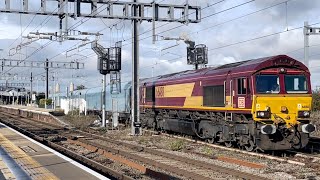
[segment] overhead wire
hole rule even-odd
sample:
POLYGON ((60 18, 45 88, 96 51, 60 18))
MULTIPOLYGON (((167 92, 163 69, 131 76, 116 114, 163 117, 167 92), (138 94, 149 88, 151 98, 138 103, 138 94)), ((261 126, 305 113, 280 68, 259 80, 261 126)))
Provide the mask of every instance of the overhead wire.
MULTIPOLYGON (((239 4, 230 8, 229 8, 222 11, 224 12, 228 10, 235 9, 233 8, 239 7, 252 2, 256 0, 251 0, 244 3, 240 4, 239 4)), ((221 0, 219 1, 214 3, 207 6, 203 8, 200 8, 203 10, 218 4, 226 0, 221 0)), ((140 35, 144 34, 145 33, 149 32, 153 29, 149 30, 148 30, 139 34, 140 35)), ((171 23, 166 23, 166 24, 156 27, 156 29, 164 26, 168 24, 169 24, 171 23)), ((142 40, 146 39, 153 36, 148 36, 150 37, 139 39, 142 40)), ((96 55, 93 53, 91 54, 89 54, 89 56, 94 55, 92 56, 96 55)), ((187 15, 190 15, 194 13, 196 12, 192 12, 187 15)), ((130 45, 128 44, 123 44, 125 45, 121 45, 123 46, 130 45)), ((181 27, 185 25, 180 25, 182 26, 178 26, 181 27)), ((130 39, 126 39, 129 40, 133 38, 128 38, 130 39)), ((170 29, 169 31, 172 30, 174 29, 170 29)), ((173 28, 175 29, 178 27, 173 28)), ((127 40, 122 40, 125 41, 127 40)))
MULTIPOLYGON (((51 15, 49 20, 48 18, 48 21, 44 24, 42 24, 44 21, 40 24, 42 27, 47 23, 48 23, 48 22, 52 17, 51 15)), ((52 15, 55 11, 56 9, 57 11, 58 7, 50 14, 52 15)), ((62 8, 66 5, 64 3, 60 8, 62 8)), ((82 22, 81 24, 76 27, 78 27, 85 22, 82 22)), ((13 68, 9 69, 9 71, 13 69, 15 67, 11 67, 13 68)), ((22 61, 22 62, 26 60, 27 58, 23 60, 22 61)), ((98 9, 102 7, 101 5, 98 9)), ((91 16, 88 20, 92 18, 91 16)), ((70 27, 68 30, 69 30, 72 28, 70 27)), ((36 50, 35 52, 40 52, 36 50)), ((48 44, 47 46, 51 44, 53 43, 48 44)), ((48 15, 46 19, 49 17, 48 15)), ((34 54, 36 53, 32 53, 32 55, 34 54)), ((100 11, 101 12, 96 12, 98 13, 102 12, 100 11)), ((85 23, 87 21, 86 19, 85 23)), ((20 61, 19 65, 21 63, 20 61)), ((31 57, 30 55, 29 57, 31 57)))
MULTIPOLYGON (((7 48, 7 49, 11 49, 10 48, 18 39, 21 39, 19 38, 23 36, 22 35, 31 24, 34 20, 37 15, 36 13, 28 24, 20 34, 7 48)), ((20 24, 21 22, 21 13, 20 15, 20 24)))
MULTIPOLYGON (((51 13, 52 14, 48 14, 46 18, 40 23, 41 24, 37 26, 37 27, 32 30, 33 31, 39 27, 40 26, 41 26, 40 30, 43 26, 43 25, 47 24, 49 21, 53 16, 52 16, 54 12, 58 9, 58 7, 54 9, 51 13), (46 22, 45 21, 47 20, 48 18, 48 21, 46 22), (44 22, 46 23, 44 24, 43 24, 44 22)), ((18 64, 18 65, 22 62, 26 60, 32 56, 33 55, 40 51, 42 49, 50 45, 51 44, 52 44, 52 42, 50 43, 45 44, 45 46, 40 46, 40 48, 37 48, 32 54, 28 56, 26 54, 26 58, 22 60, 21 59, 19 63, 18 64)), ((37 14, 36 14, 28 25, 24 30, 23 32, 28 28, 35 18, 37 14)), ((13 66, 13 67, 9 69, 9 70, 4 73, 6 73, 18 66, 13 66)), ((20 34, 20 35, 15 41, 21 37, 23 33, 20 34)), ((14 42, 8 47, 10 48, 14 43, 14 42)), ((60 7, 61 8, 65 7, 64 6, 60 7)), ((38 12, 40 10, 39 8, 38 12)), ((20 15, 21 17, 21 14, 20 15)), ((21 42, 22 44, 22 41, 21 42)))
MULTIPOLYGON (((252 41, 264 38, 271 36, 273 36, 279 34, 285 33, 286 31, 284 32, 278 32, 262 36, 256 37, 257 38, 252 38, 247 40, 241 41, 226 45, 210 49, 210 51, 211 51, 227 47, 239 44, 244 43, 251 41, 252 41)), ((235 19, 230 20, 227 22, 235 21, 233 20, 239 19, 246 16, 265 10, 278 5, 281 4, 286 3, 292 0, 287 0, 289 1, 282 2, 266 8, 250 13, 246 15, 244 15, 235 19)), ((291 31, 303 28, 301 27, 296 27, 298 28, 287 29, 287 31, 291 31)), ((177 58, 174 59, 170 61, 172 61, 176 59, 179 59, 177 58)), ((319 23, 314 23, 316 24, 311 24, 314 25, 319 23)), ((203 31, 202 29, 201 31, 203 31)))
MULTIPOLYGON (((225 1, 227 0, 221 0, 219 1, 214 3, 207 6, 203 8, 200 9, 203 10, 215 5, 216 5, 225 1)), ((155 29, 159 29, 160 28, 168 25, 172 23, 169 22, 164 24, 163 24, 156 27, 155 28, 155 29)), ((147 30, 141 33, 139 33, 139 37, 140 36, 148 32, 150 32, 154 29, 150 29, 148 30, 147 30)), ((185 25, 183 24, 181 25, 180 25, 170 29, 169 31, 173 30, 174 29, 181 28, 179 27, 184 27, 185 25)), ((143 38, 139 40, 142 40, 149 38, 154 36, 153 35, 151 36, 146 37, 148 38, 143 38)), ((192 12, 188 14, 188 16, 193 14, 196 12, 192 12)), ((132 38, 132 37, 125 40, 124 41, 132 40, 132 38)), ((122 46, 125 46, 131 44, 129 43, 124 45, 122 46)), ((243 3, 243 5, 247 4, 248 3, 243 3)), ((256 0, 254 0, 249 1, 252 2, 256 0)), ((204 18, 200 18, 201 21, 204 18)))
MULTIPOLYGON (((241 18, 257 13, 271 8, 277 6, 278 6, 287 2, 291 1, 292 0, 288 0, 286 1, 272 5, 267 7, 241 16, 227 21, 222 23, 220 23, 214 26, 215 27, 219 25, 225 24, 225 23, 234 21, 241 18)), ((248 1, 244 3, 242 3, 237 5, 223 10, 206 16, 206 18, 211 16, 216 15, 223 12, 236 8, 247 4, 252 2, 254 1, 248 1)), ((172 28, 169 30, 168 30, 163 31, 166 32, 175 29, 182 26, 180 24, 180 26, 172 28)), ((147 37, 139 40, 143 40, 151 37, 153 36, 149 36, 147 37)), ((173 61, 178 59, 180 58, 175 58, 171 60, 168 61, 173 61)), ((268 36, 275 35, 276 34, 272 34, 268 36)), ((216 3, 219 3, 223 1, 220 1, 216 3)), ((262 38, 264 37, 260 37, 257 39, 262 38)), ((122 46, 129 45, 127 44, 126 44, 122 46)), ((230 45, 229 45, 225 47, 232 46, 230 45)), ((204 29, 200 30, 198 31, 204 31, 202 30, 204 29)), ((161 32, 158 34, 163 33, 163 32, 162 32, 161 32)), ((196 33, 198 32, 194 32, 192 33, 196 33)), ((224 47, 220 47, 218 48, 222 48, 224 47)), ((292 30, 291 28, 290 32, 292 30)), ((148 31, 143 32, 144 33, 148 31)), ((142 34, 141 32, 140 36, 142 34)), ((146 66, 149 67, 151 66, 146 66)), ((214 4, 216 4, 215 2, 214 4)), ((208 29, 207 27, 206 29, 208 29)), ((252 40, 254 40, 253 38, 252 40)), ((239 41, 238 43, 240 43, 239 41)), ((242 43, 244 43, 243 41, 242 43)), ((211 50, 213 50, 212 48, 211 50)), ((143 68, 142 66, 141 68, 143 68)))
MULTIPOLYGON (((256 37, 255 38, 251 38, 246 40, 235 42, 236 43, 231 43, 226 45, 220 46, 214 48, 208 49, 208 53, 210 50, 211 52, 215 50, 224 48, 232 46, 249 42, 257 40, 264 38, 273 36, 285 33, 296 30, 304 28, 304 26, 301 26, 293 28, 286 30, 277 32, 265 35, 256 37)), ((184 57, 175 58, 170 60, 164 61, 167 62, 174 61, 179 59, 186 58, 186 56, 182 56, 184 57)), ((149 65, 147 66, 143 66, 139 69, 141 69, 153 66, 154 65, 149 65)), ((318 23, 313 23, 309 25, 311 26, 315 25, 320 24, 320 22, 316 22, 318 23)), ((157 63, 159 64, 162 62, 157 63)))
MULTIPOLYGON (((100 17, 100 19, 106 27, 98 31, 99 32, 105 31, 104 30, 109 28, 109 29, 118 25, 119 23, 124 22, 124 20, 120 20, 117 22, 113 24, 108 26, 109 25, 105 24, 105 23, 100 17)), ((82 23, 80 24, 75 27, 74 26, 70 27, 69 26, 69 31, 71 28, 75 28, 78 27, 86 22, 93 17, 88 17, 90 18, 85 21, 82 20, 86 18, 85 17, 80 21, 77 21, 82 23)), ((68 51, 68 50, 61 52, 54 56, 55 57, 59 56, 62 53, 68 51)), ((106 6, 106 8, 96 13, 97 14, 101 12, 107 8, 106 6)), ((101 7, 97 8, 97 10, 101 8, 102 7, 104 6, 99 6, 101 7)), ((90 56, 96 54, 94 53, 93 53, 88 56, 90 56)), ((123 29, 125 26, 125 22, 123 25, 123 29)), ((165 1, 163 0, 158 3, 165 1)), ((123 36, 123 31, 122 33, 122 38, 123 36)), ((149 9, 148 7, 146 10, 149 9)), ((223 1, 225 0, 221 0, 223 1)), ((111 44, 111 41, 110 42, 111 44)))
MULTIPOLYGON (((278 6, 287 2, 291 1, 293 0, 288 0, 281 2, 256 11, 240 16, 223 22, 200 30, 189 33, 189 35, 192 34, 200 32, 215 27, 231 22, 245 17, 251 15, 255 14, 259 12, 261 12, 274 7, 278 6)), ((227 47, 234 45, 243 43, 254 40, 260 39, 265 37, 272 36, 278 34, 279 34, 279 32, 271 34, 265 36, 253 38, 254 39, 250 39, 243 41, 241 41, 236 43, 225 45, 226 46, 217 47, 214 49, 210 49, 211 51, 217 49, 219 49, 227 47)), ((169 60, 171 61, 179 59, 180 58, 174 58, 173 60, 169 60)), ((287 31, 291 31, 296 29, 290 29, 292 30, 287 29, 287 31)), ((146 38, 149 38, 153 36, 150 36, 146 38)), ((299 27, 299 29, 301 28, 303 27, 299 27)), ((221 10, 223 11, 227 10, 225 9, 226 10, 221 10)), ((162 33, 161 31, 159 34, 162 33)), ((231 9, 229 8, 228 8, 226 9, 231 9)), ((222 11, 217 12, 218 13, 222 11)), ((281 33, 285 33, 283 32, 282 32, 281 33)), ((239 6, 238 4, 237 6, 239 6)), ((171 29, 173 29, 172 27, 171 29)), ((148 67, 150 67, 149 65, 148 67)))

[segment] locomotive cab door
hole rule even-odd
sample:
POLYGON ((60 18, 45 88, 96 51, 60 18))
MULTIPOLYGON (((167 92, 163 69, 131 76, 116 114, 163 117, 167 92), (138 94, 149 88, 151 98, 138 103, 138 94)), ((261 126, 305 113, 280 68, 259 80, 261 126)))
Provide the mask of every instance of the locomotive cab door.
POLYGON ((245 108, 249 106, 250 102, 250 87, 249 78, 247 77, 239 77, 234 79, 234 83, 233 83, 235 88, 234 89, 234 99, 233 97, 234 103, 234 108, 245 108))

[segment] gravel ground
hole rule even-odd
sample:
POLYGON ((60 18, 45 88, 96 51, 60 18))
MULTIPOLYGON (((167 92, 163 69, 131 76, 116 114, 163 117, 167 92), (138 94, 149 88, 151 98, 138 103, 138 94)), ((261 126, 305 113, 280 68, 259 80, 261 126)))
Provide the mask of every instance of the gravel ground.
MULTIPOLYGON (((172 160, 151 154, 144 152, 138 152, 132 151, 132 149, 125 147, 120 147, 117 145, 100 140, 91 140, 93 141, 102 145, 103 145, 117 149, 120 149, 124 151, 127 151, 138 156, 142 156, 142 157, 154 160, 160 163, 166 164, 169 165, 178 166, 173 164, 175 163, 173 162, 180 163, 173 160, 172 160)), ((236 179, 231 176, 226 175, 216 172, 206 172, 200 174, 207 177, 215 177, 215 179, 236 179)), ((145 164, 145 166, 154 170, 170 175, 179 179, 186 179, 185 177, 181 177, 176 175, 169 172, 164 171, 160 169, 156 169, 145 164)), ((177 165, 179 166, 178 168, 189 171, 193 168, 192 165, 182 164, 177 165)), ((135 162, 137 161, 133 160, 131 160, 135 162)), ((136 162, 139 163, 141 162, 136 162)))
POLYGON ((316 125, 316 127, 317 127, 315 132, 311 133, 311 135, 315 136, 320 137, 320 111, 315 111, 311 113, 311 115, 312 123, 316 125))
MULTIPOLYGON (((306 163, 306 166, 301 166, 257 157, 225 150, 209 147, 202 145, 165 136, 151 135, 147 132, 142 136, 130 136, 131 129, 127 129, 121 128, 121 130, 110 130, 98 128, 95 129, 89 128, 90 132, 121 141, 153 148, 171 153, 174 153, 179 155, 204 161, 230 168, 258 175, 272 179, 320 179, 320 168, 317 164, 320 162, 306 163), (209 157, 211 156, 213 157, 218 156, 228 157, 251 162, 262 164, 266 166, 266 168, 259 169, 255 169, 221 161, 209 157), (201 156, 202 153, 205 156, 201 156)), ((320 112, 312 113, 313 123, 320 126, 320 112)), ((317 131, 311 135, 320 136, 320 127, 317 131)))
MULTIPOLYGON (((146 134, 143 136, 130 136, 130 129, 127 129, 123 131, 109 131, 104 134, 104 136, 130 143, 158 149, 169 153, 173 153, 190 158, 193 158, 199 160, 234 169, 241 171, 250 173, 268 178, 275 179, 320 179, 320 173, 319 168, 312 165, 301 166, 277 161, 239 153, 223 150, 202 145, 165 136, 150 135, 146 134), (228 157, 232 158, 265 165, 266 168, 259 169, 255 169, 247 167, 225 162, 213 159, 218 156, 228 157), (180 150, 173 151, 171 145, 178 141, 182 141, 182 146, 180 150), (208 156, 212 156, 214 158, 208 158, 208 156), (203 154, 204 156, 198 155, 203 154)), ((313 163, 317 165, 317 162, 313 163)))
POLYGON ((120 163, 115 162, 106 158, 99 154, 94 152, 92 152, 80 146, 71 144, 66 142, 61 142, 60 146, 61 145, 65 146, 64 147, 69 149, 88 158, 98 162, 102 164, 107 167, 111 168, 119 172, 122 172, 126 175, 131 177, 135 179, 144 180, 149 180, 153 179, 149 177, 144 175, 139 171, 128 166, 124 165, 120 163))

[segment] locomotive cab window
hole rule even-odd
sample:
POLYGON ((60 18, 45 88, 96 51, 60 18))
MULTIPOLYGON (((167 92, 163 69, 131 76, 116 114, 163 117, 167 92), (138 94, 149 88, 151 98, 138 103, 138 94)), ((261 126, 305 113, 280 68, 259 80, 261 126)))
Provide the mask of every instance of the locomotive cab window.
POLYGON ((303 75, 285 75, 285 88, 287 93, 306 93, 308 92, 307 85, 307 81, 305 76, 303 75))
POLYGON ((150 87, 146 87, 146 101, 154 101, 155 99, 155 95, 154 88, 155 90, 154 86, 150 87))
POLYGON ((265 94, 266 93, 278 93, 280 92, 280 88, 279 77, 278 75, 257 75, 256 78, 256 85, 257 93, 265 94))
POLYGON ((249 89, 247 88, 249 88, 248 79, 246 78, 239 78, 237 81, 237 85, 238 89, 237 91, 239 95, 244 95, 248 93, 249 93, 249 89))

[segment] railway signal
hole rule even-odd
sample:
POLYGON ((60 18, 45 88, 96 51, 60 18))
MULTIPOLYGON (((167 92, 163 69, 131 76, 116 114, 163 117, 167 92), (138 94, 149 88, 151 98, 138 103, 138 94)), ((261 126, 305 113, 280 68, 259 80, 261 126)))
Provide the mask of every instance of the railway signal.
MULTIPOLYGON (((179 38, 164 37, 163 40, 174 40, 178 41, 182 40, 188 45, 187 48, 187 64, 190 65, 194 65, 196 70, 197 70, 199 65, 203 65, 208 64, 208 50, 207 46, 203 44, 195 45, 195 42, 185 38, 177 37, 179 38)), ((177 46, 176 45, 172 46, 164 49, 168 49, 172 47, 177 46)))
POLYGON ((106 91, 106 75, 110 73, 110 80, 111 94, 116 91, 119 92, 121 91, 120 82, 121 58, 121 42, 117 42, 115 46, 116 47, 105 48, 101 45, 96 42, 98 41, 94 41, 93 43, 92 41, 92 49, 98 56, 98 66, 97 68, 99 72, 103 75, 103 79, 102 100, 102 127, 106 126, 105 122, 106 122, 106 91), (120 89, 116 89, 113 92, 113 88, 115 84, 116 85, 115 87, 120 89))

